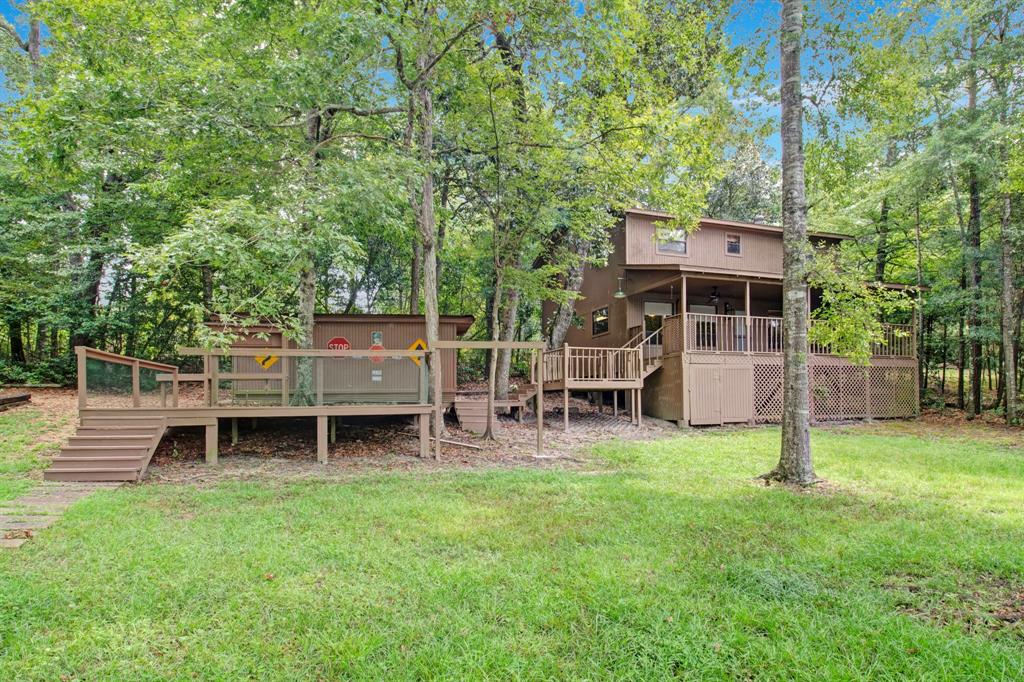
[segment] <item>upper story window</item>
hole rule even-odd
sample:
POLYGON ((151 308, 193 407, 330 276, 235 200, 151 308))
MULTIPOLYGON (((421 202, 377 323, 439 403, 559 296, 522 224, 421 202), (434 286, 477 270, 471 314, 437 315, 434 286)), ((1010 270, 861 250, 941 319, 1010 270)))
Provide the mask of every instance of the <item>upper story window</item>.
POLYGON ((607 305, 593 310, 592 315, 592 336, 595 336, 609 332, 609 309, 607 305))
POLYGON ((737 234, 726 234, 726 253, 729 255, 741 255, 742 253, 741 237, 737 234))
POLYGON ((657 235, 657 252, 673 255, 687 255, 687 233, 685 229, 663 230, 657 235))

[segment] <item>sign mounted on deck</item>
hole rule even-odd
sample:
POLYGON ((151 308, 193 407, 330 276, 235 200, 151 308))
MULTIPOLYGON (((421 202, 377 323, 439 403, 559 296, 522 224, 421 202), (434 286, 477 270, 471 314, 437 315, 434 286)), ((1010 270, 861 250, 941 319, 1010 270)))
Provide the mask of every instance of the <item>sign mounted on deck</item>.
POLYGON ((329 340, 327 344, 327 349, 332 350, 351 350, 351 345, 347 338, 338 336, 340 337, 334 337, 329 340))
POLYGON ((278 356, 268 355, 270 356, 257 356, 254 358, 257 363, 262 369, 267 370, 271 368, 275 364, 276 364, 279 358, 278 356))
MULTIPOLYGON (((409 346, 407 350, 413 351, 418 350, 427 350, 427 345, 422 338, 418 338, 413 344, 409 346)), ((419 357, 411 356, 410 359, 419 367, 421 363, 419 357)))
MULTIPOLYGON (((369 346, 369 350, 374 351, 381 351, 385 350, 383 343, 383 332, 375 330, 371 332, 371 345, 369 346)), ((382 356, 376 355, 371 355, 370 360, 375 363, 382 363, 386 359, 382 356)))

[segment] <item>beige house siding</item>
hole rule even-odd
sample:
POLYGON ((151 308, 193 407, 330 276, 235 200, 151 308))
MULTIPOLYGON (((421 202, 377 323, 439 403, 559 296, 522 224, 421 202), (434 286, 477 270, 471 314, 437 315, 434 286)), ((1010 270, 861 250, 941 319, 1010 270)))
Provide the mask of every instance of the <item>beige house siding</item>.
POLYGON ((630 265, 677 265, 684 269, 699 270, 736 274, 764 275, 780 277, 782 273, 782 242, 780 234, 735 226, 722 227, 705 223, 688 235, 686 256, 658 252, 656 240, 656 225, 664 219, 646 215, 629 213, 626 217, 626 263, 630 265), (731 255, 726 252, 726 239, 729 234, 739 235, 741 240, 741 255, 731 255))

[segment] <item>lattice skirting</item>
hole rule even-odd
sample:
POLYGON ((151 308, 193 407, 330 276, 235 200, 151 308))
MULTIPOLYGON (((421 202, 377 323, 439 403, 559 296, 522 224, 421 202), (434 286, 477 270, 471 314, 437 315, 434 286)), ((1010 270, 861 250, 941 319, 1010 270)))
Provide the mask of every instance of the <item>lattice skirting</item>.
MULTIPOLYGON (((813 421, 845 420, 849 419, 913 417, 918 413, 918 376, 916 364, 913 360, 877 358, 869 368, 855 366, 842 359, 825 356, 813 356, 811 363, 811 416, 813 421)), ((754 419, 759 422, 778 422, 782 416, 782 356, 752 356, 752 366, 754 419)))

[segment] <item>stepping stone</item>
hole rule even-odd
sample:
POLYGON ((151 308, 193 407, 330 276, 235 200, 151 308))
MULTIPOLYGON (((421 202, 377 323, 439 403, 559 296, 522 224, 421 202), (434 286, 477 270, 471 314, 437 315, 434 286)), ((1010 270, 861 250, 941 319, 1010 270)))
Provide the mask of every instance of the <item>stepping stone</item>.
POLYGON ((20 515, 16 516, 4 515, 0 517, 0 533, 9 530, 38 529, 46 528, 53 524, 58 518, 57 516, 41 515, 20 515))
POLYGON ((98 489, 119 487, 120 483, 78 483, 44 482, 23 496, 4 503, 0 510, 0 548, 15 549, 31 538, 32 531, 46 528, 58 521, 66 509, 74 503, 89 496, 98 489))

